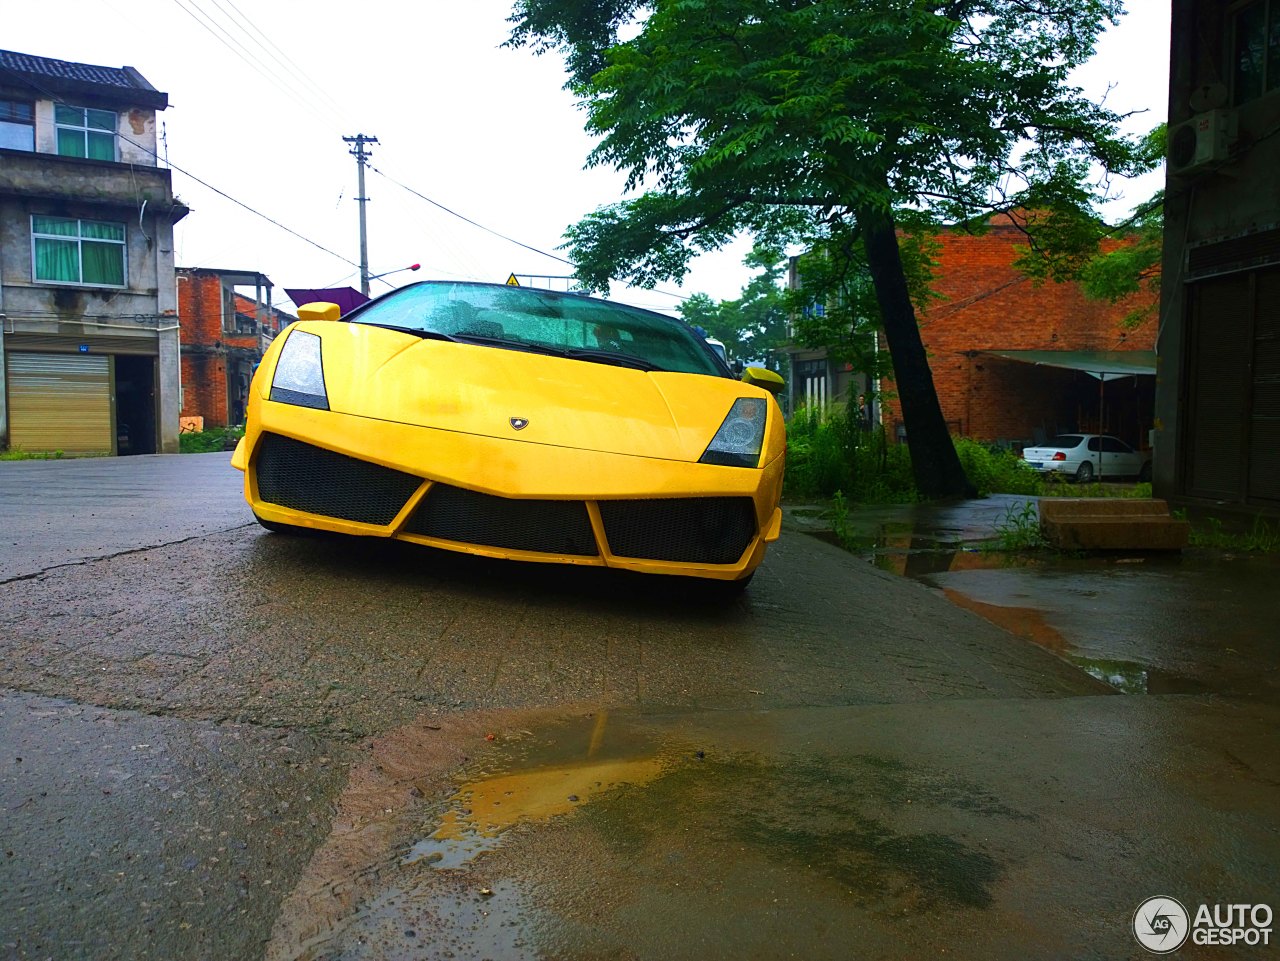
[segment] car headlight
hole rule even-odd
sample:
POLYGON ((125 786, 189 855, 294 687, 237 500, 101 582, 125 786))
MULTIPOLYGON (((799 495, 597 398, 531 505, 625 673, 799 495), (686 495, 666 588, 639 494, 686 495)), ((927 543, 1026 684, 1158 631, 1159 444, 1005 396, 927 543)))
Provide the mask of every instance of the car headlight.
POLYGON ((764 434, 767 415, 766 401, 759 398, 739 398, 734 403, 699 462, 725 466, 754 467, 758 465, 764 434))
POLYGON ((321 352, 321 338, 317 335, 294 329, 289 336, 279 356, 273 376, 270 397, 272 401, 325 410, 329 409, 324 379, 321 352))

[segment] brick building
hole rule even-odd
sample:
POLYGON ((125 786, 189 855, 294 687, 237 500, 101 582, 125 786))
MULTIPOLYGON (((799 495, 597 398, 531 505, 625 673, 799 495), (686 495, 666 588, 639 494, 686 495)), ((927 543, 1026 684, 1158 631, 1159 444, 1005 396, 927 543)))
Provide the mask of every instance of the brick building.
MULTIPOLYGON (((981 235, 954 228, 940 233, 934 289, 940 297, 917 315, 941 407, 952 433, 980 440, 1021 446, 1069 431, 1107 432, 1145 449, 1153 423, 1156 325, 1154 318, 1128 331, 1121 320, 1142 302, 1137 297, 1118 306, 1086 298, 1076 283, 1035 282, 1013 266, 1027 237, 1006 215, 997 215, 981 235)), ((881 385, 884 424, 900 437, 901 416, 890 380, 881 385)))
MULTIPOLYGON (((939 297, 917 315, 943 414, 952 433, 1017 448, 1069 431, 1102 431, 1146 449, 1153 424, 1156 325, 1154 318, 1129 331, 1121 320, 1144 302, 1139 296, 1117 305, 1087 299, 1076 283, 1036 283, 1014 266, 1027 237, 1006 215, 998 215, 980 235, 958 228, 941 231, 932 288, 939 297)), ((870 415, 898 440, 906 440, 892 379, 868 385, 864 377, 830 362, 823 351, 792 350, 792 410, 811 402, 844 402, 854 390, 874 395, 870 415)), ((794 262, 788 284, 799 285, 794 262)))
POLYGON ((205 428, 222 427, 243 423, 252 371, 273 338, 296 318, 270 305, 272 285, 267 277, 259 272, 201 268, 179 268, 177 272, 179 321, 181 329, 182 418, 201 418, 205 428))

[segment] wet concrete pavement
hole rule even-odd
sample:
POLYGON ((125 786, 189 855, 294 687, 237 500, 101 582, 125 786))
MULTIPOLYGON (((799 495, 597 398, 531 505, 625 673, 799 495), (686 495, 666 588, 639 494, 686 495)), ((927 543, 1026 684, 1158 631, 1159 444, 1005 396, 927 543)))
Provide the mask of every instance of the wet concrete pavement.
MULTIPOLYGON (((1124 693, 1244 695, 1280 700, 1280 555, 1246 553, 1194 547, 1181 552, 1104 552, 1091 555, 1050 552, 1010 553, 990 550, 995 529, 1030 502, 1024 497, 1001 495, 974 502, 946 505, 912 505, 858 510, 851 520, 856 540, 853 553, 880 568, 930 586, 951 601, 1053 652, 1124 693)), ((793 510, 793 527, 821 534, 830 523, 825 510, 800 508, 793 510)))
MULTIPOLYGON (((1253 631, 1248 667, 1214 677, 1197 667, 1205 649, 1189 641, 1159 669, 1198 681, 1193 694, 1127 697, 1042 643, 1027 643, 974 612, 1002 598, 938 581, 927 588, 803 534, 786 535, 742 600, 723 608, 663 581, 494 563, 377 543, 266 535, 251 521, 223 455, 116 460, 177 487, 153 503, 123 494, 109 520, 41 546, 40 534, 97 502, 57 461, 39 478, 57 497, 42 501, 26 464, 0 464, 0 498, 25 498, 0 526, 5 551, 0 611, 0 957, 29 958, 645 958, 922 957, 1120 957, 1140 954, 1127 923, 1141 899, 1163 892, 1191 901, 1276 901, 1280 808, 1274 648, 1253 597, 1230 610, 1253 631), (947 589, 971 599, 969 611, 946 599, 947 589)), ((1130 626, 1158 636, 1189 620, 1196 590, 1178 587, 1185 569, 1168 571, 1169 586, 1137 576, 1097 603, 1122 609, 1150 592, 1185 603, 1130 626)), ((1068 620, 1098 611, 1066 604, 1043 619, 1073 650, 1125 659, 1068 620)), ((129 491, 130 472, 116 467, 112 490, 129 491)), ((1188 945, 1183 957, 1225 956, 1188 945)), ((949 565, 925 578, 968 574, 949 565)), ((1027 590, 1009 581, 1006 602, 1027 590)))

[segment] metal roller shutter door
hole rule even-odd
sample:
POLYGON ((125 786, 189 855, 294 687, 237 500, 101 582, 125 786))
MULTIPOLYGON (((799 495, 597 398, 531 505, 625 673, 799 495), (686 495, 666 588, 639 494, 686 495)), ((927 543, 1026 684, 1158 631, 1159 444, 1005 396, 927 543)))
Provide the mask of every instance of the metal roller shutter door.
POLYGON ((113 453, 110 381, 110 357, 101 355, 9 353, 7 357, 10 433, 10 446, 31 452, 60 450, 70 453, 113 453))

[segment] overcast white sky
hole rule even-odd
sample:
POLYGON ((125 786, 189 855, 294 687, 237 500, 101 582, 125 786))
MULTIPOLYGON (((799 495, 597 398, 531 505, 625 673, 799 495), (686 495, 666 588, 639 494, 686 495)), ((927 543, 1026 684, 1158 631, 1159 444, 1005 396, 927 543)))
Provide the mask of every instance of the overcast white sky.
MULTIPOLYGON (((423 270, 388 277, 397 284, 434 276, 503 282, 509 274, 567 274, 571 267, 499 239, 404 191, 392 178, 458 213, 540 250, 556 252, 565 227, 600 205, 620 199, 622 176, 610 170, 583 170, 591 142, 582 129, 584 117, 562 87, 565 77, 559 57, 505 49, 511 0, 365 0, 343 6, 285 0, 9 0, 0 46, 29 54, 110 66, 132 65, 171 98, 163 115, 169 162, 351 261, 358 261, 356 166, 342 135, 377 135, 371 164, 388 175, 367 174, 370 272, 377 274, 420 261, 423 270)), ((193 211, 177 228, 177 264, 265 272, 277 287, 359 286, 357 269, 261 220, 175 169, 174 189, 193 211)), ((1077 81, 1096 97, 1114 85, 1108 100, 1117 110, 1148 110, 1131 127, 1143 132, 1166 117, 1169 0, 1130 0, 1131 11, 1077 81)), ((661 290, 732 299, 750 277, 740 262, 750 246, 744 242, 725 252, 700 258, 681 288, 666 283, 661 290)), ((672 313, 678 297, 614 286, 619 299, 672 313)), ((1108 216, 1117 217, 1161 186, 1157 176, 1129 186, 1108 216)), ((375 280, 374 293, 390 288, 375 280)))

